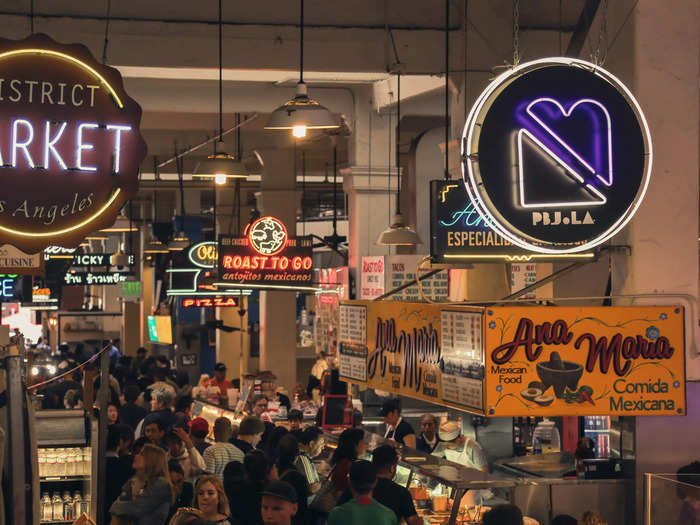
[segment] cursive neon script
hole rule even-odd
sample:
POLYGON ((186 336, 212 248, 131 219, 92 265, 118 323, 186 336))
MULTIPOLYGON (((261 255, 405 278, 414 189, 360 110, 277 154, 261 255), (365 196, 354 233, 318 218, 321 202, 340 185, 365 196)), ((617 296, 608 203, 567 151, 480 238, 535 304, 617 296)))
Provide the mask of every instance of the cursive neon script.
POLYGON ((387 354, 403 353, 402 382, 405 387, 414 388, 416 392, 420 391, 423 377, 420 365, 425 363, 438 366, 441 356, 437 332, 430 322, 427 327, 415 328, 410 332, 401 330, 397 336, 394 318, 384 321, 378 316, 375 341, 375 348, 369 356, 368 363, 368 372, 370 379, 376 375, 378 365, 381 378, 386 375, 387 359, 387 354))
POLYGON ((468 202, 464 209, 456 211, 451 214, 451 222, 447 221, 439 221, 441 226, 449 227, 456 225, 461 219, 463 222, 465 227, 477 227, 488 228, 488 222, 483 219, 476 210, 474 206, 471 202, 468 202))

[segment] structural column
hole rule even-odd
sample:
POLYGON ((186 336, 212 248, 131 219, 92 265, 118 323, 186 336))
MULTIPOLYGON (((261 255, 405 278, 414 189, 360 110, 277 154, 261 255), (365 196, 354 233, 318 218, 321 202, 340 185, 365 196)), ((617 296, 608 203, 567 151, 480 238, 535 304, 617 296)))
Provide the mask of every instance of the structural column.
MULTIPOLYGON (((262 291, 260 295, 260 370, 271 370, 278 376, 278 385, 286 387, 291 393, 297 381, 296 373, 297 365, 296 332, 296 293, 292 291, 262 291)), ((301 193, 296 190, 294 149, 287 148, 261 151, 264 164, 264 171, 261 186, 261 192, 256 195, 260 212, 264 215, 271 215, 280 219, 286 226, 289 235, 296 235, 296 214, 300 205, 301 193)))

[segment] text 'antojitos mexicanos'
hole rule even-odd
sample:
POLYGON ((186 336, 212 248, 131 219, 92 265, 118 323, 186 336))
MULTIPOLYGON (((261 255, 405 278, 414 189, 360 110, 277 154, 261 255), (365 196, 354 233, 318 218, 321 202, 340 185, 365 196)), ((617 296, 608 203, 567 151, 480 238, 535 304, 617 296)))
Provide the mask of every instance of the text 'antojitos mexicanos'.
POLYGON ((33 253, 48 245, 74 246, 88 233, 112 223, 119 209, 137 189, 138 167, 146 152, 145 143, 139 132, 141 108, 125 93, 120 75, 116 70, 98 63, 85 46, 58 44, 45 35, 34 35, 22 41, 0 40, 0 178, 4 190, 0 198, 0 238, 33 253))
POLYGON ((528 415, 532 412, 550 415, 589 414, 681 414, 685 412, 684 368, 683 309, 679 307, 611 308, 566 308, 494 309, 487 318, 487 365, 490 415, 528 415))

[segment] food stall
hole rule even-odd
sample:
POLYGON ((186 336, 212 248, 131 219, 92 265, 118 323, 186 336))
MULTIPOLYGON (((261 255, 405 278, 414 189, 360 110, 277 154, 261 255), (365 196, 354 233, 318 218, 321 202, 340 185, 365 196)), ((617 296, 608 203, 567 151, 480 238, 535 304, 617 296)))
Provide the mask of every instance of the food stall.
MULTIPOLYGON (((497 307, 480 308, 441 304, 354 301, 341 304, 339 346, 341 378, 356 385, 358 389, 371 389, 413 400, 428 401, 441 410, 459 411, 487 421, 509 421, 513 436, 511 456, 489 457, 491 474, 469 474, 459 490, 480 489, 479 483, 495 481, 511 483, 507 499, 544 525, 559 512, 578 512, 597 507, 611 523, 627 523, 634 517, 634 459, 629 421, 636 416, 685 415, 684 308, 677 306, 611 307, 497 307), (582 437, 592 438, 594 448, 589 456, 577 457, 577 444, 582 437)), ((422 468, 435 460, 412 462, 414 452, 402 454, 402 464, 423 475, 436 472, 422 468)))

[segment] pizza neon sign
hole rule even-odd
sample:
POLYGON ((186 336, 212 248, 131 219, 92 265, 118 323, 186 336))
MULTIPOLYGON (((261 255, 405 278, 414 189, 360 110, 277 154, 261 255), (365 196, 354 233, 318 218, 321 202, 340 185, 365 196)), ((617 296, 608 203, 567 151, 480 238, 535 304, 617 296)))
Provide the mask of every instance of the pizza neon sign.
POLYGON ((238 300, 234 297, 182 297, 182 304, 183 308, 221 307, 238 307, 238 300))

